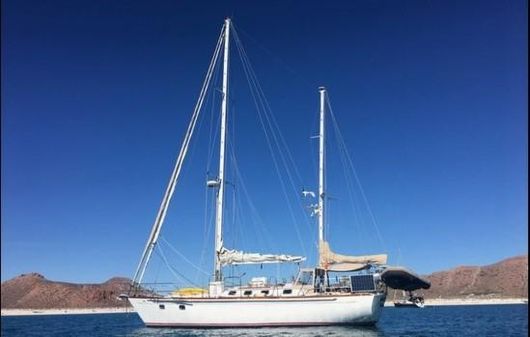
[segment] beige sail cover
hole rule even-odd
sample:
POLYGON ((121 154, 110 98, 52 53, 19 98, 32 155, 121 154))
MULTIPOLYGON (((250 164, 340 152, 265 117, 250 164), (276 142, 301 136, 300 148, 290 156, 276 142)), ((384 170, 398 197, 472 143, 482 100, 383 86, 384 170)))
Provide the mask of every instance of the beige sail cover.
POLYGON ((320 241, 319 250, 320 259, 319 264, 321 268, 332 271, 352 271, 366 268, 368 265, 381 264, 387 264, 387 255, 385 254, 358 256, 352 256, 337 254, 331 251, 327 241, 320 241))
POLYGON ((282 254, 278 255, 271 254, 249 253, 244 252, 235 250, 230 250, 223 247, 218 255, 220 261, 222 265, 252 264, 280 263, 296 263, 300 262, 305 261, 306 258, 302 256, 294 256, 282 254))

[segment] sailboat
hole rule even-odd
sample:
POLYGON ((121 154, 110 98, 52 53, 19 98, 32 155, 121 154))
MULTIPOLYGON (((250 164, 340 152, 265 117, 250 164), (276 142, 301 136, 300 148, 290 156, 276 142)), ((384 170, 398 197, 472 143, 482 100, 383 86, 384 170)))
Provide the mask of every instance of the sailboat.
MULTIPOLYGON (((298 275, 292 283, 270 284, 265 277, 255 277, 246 285, 228 286, 223 275, 223 267, 243 264, 302 263, 306 257, 284 254, 250 253, 227 248, 223 240, 223 217, 225 186, 225 171, 227 123, 230 36, 232 29, 232 22, 228 17, 224 23, 202 88, 170 179, 149 237, 134 276, 130 293, 126 297, 147 327, 176 327, 197 328, 293 326, 355 325, 375 324, 378 320, 387 295, 387 287, 383 279, 384 272, 388 270, 386 254, 359 256, 342 255, 333 252, 324 237, 325 217, 325 152, 326 90, 323 86, 318 89, 320 100, 318 192, 318 204, 314 205, 314 213, 318 219, 318 265, 311 268, 300 268, 298 275), (203 104, 205 93, 212 78, 212 72, 223 49, 223 68, 219 150, 219 168, 217 177, 207 181, 207 186, 216 190, 214 260, 213 276, 206 289, 183 289, 166 296, 144 292, 141 284, 145 271, 157 242, 196 125, 199 112, 203 104), (329 272, 343 273, 340 278, 330 279, 329 272)), ((392 274, 387 279, 392 280, 392 274)))

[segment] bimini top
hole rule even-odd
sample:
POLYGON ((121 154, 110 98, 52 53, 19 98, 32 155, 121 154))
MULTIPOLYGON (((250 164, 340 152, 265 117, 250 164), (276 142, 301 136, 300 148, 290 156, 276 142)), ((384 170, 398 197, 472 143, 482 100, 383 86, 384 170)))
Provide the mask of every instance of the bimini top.
POLYGON ((419 289, 429 289, 431 285, 429 281, 423 278, 411 271, 403 267, 387 267, 381 274, 381 278, 385 284, 394 289, 398 289, 407 291, 411 291, 419 289))

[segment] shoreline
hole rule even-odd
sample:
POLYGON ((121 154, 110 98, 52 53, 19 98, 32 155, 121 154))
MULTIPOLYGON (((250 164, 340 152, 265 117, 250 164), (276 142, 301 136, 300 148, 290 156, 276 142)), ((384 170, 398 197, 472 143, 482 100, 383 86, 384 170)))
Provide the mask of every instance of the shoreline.
POLYGON ((112 307, 108 308, 80 308, 58 309, 1 309, 0 312, 2 317, 7 316, 26 316, 49 315, 67 315, 90 314, 100 314, 123 313, 135 313, 134 309, 130 307, 112 307))
MULTIPOLYGON (((425 306, 442 306, 465 305, 491 305, 524 304, 528 304, 528 298, 507 298, 489 299, 467 298, 464 299, 460 298, 456 298, 452 299, 425 299, 425 306)), ((389 301, 387 300, 384 305, 386 307, 394 307, 393 301, 389 301)))
MULTIPOLYGON (((1 316, 26 316, 49 315, 67 315, 90 314, 135 313, 134 309, 130 307, 112 307, 108 308, 82 308, 60 309, 0 309, 1 316)), ((504 298, 502 299, 425 299, 425 306, 440 306, 463 305, 493 305, 516 304, 528 304, 528 298, 504 298)), ((393 301, 388 301, 383 305, 386 307, 394 307, 393 301)))

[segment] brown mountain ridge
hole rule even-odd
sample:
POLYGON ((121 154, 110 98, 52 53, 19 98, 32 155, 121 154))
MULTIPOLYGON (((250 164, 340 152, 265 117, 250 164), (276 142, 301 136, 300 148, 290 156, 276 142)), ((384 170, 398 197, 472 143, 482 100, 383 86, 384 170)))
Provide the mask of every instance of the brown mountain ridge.
MULTIPOLYGON (((19 309, 94 308, 121 307, 128 304, 116 298, 123 293, 128 293, 130 280, 126 278, 117 277, 100 284, 79 284, 51 281, 36 273, 20 275, 1 284, 1 309, 19 309)), ((528 298, 528 256, 524 255, 506 259, 494 264, 483 266, 461 266, 449 270, 437 272, 425 276, 431 283, 431 289, 423 291, 424 298, 528 298)), ((394 291, 390 291, 387 298, 391 299, 394 291)))
POLYGON ((528 255, 523 255, 505 259, 496 263, 484 266, 460 266, 446 271, 436 272, 425 277, 431 282, 431 289, 423 291, 426 298, 528 298, 528 255))
POLYGON ((1 309, 31 309, 76 308, 98 308, 117 307, 127 305, 127 302, 118 300, 119 294, 128 292, 130 280, 126 278, 116 277, 100 284, 78 284, 52 281, 48 280, 43 276, 37 273, 21 274, 20 276, 1 283, 1 309))

